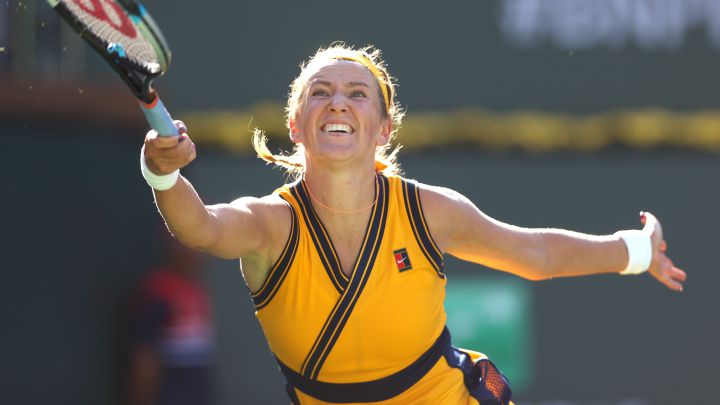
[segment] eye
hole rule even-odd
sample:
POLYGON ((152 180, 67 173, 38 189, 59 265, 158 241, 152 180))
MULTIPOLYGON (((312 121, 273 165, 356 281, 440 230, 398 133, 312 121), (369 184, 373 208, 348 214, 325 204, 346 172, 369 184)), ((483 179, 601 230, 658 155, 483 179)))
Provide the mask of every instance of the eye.
POLYGON ((323 89, 315 89, 311 91, 311 96, 315 96, 324 97, 329 96, 329 92, 327 90, 323 89))
POLYGON ((367 97, 366 93, 362 90, 353 90, 350 95, 350 97, 357 98, 365 98, 367 97))

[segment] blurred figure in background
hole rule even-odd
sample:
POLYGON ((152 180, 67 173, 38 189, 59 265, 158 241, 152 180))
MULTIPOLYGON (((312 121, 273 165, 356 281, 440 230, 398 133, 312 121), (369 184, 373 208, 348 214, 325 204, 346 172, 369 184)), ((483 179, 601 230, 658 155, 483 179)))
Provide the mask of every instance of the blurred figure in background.
POLYGON ((130 313, 130 336, 127 403, 133 405, 203 405, 211 403, 210 376, 214 343, 212 312, 209 294, 202 278, 201 254, 183 247, 167 236, 166 245, 167 257, 163 265, 152 270, 140 285, 130 313))

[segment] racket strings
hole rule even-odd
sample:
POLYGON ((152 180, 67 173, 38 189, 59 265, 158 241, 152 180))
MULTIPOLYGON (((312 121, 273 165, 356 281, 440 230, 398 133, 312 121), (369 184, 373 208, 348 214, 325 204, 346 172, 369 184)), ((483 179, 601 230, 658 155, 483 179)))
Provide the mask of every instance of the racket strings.
POLYGON ((93 15, 75 2, 78 0, 65 0, 64 3, 68 11, 84 29, 86 35, 92 35, 101 46, 106 47, 110 44, 119 44, 124 55, 115 58, 117 62, 137 68, 150 74, 157 74, 160 70, 161 57, 157 48, 146 37, 142 35, 140 30, 128 15, 120 16, 116 13, 124 11, 103 5, 103 10, 94 10, 101 16, 93 15))

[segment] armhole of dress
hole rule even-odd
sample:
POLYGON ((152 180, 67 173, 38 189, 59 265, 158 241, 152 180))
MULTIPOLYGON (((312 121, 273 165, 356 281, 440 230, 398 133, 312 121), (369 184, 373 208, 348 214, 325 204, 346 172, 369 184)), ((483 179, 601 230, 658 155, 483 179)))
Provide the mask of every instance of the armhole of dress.
POLYGON ((294 260, 298 245, 299 234, 297 214, 291 204, 281 195, 291 214, 291 228, 285 245, 282 252, 271 269, 265 281, 259 290, 251 295, 256 310, 260 310, 268 304, 276 294, 285 278, 294 260))
POLYGON ((405 179, 401 179, 402 183, 403 198, 408 218, 414 235, 421 249, 428 260, 432 265, 439 277, 445 278, 443 254, 435 242, 431 235, 425 218, 419 193, 420 189, 416 183, 405 179))

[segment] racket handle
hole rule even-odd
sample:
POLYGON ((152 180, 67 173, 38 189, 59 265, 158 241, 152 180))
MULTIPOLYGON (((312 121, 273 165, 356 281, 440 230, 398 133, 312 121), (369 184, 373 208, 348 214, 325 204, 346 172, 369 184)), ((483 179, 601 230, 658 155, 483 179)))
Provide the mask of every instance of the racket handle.
POLYGON ((156 130, 160 136, 178 136, 179 132, 167 110, 157 94, 156 94, 153 103, 147 104, 140 102, 140 106, 146 118, 152 129, 156 130))

